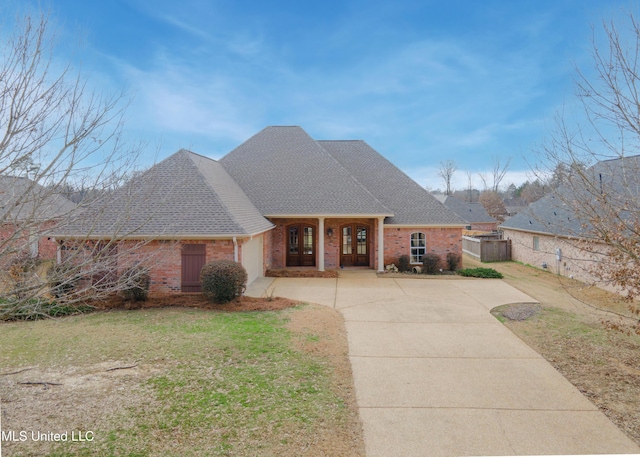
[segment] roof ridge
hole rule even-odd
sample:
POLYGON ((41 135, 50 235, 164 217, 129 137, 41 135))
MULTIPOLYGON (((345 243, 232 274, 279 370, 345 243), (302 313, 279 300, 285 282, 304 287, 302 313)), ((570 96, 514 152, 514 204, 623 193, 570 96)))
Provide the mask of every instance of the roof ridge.
MULTIPOLYGON (((377 202, 384 208, 389 211, 390 214, 394 214, 392 210, 390 209, 371 192, 371 190, 362 183, 335 157, 326 149, 322 147, 318 140, 313 140, 318 146, 323 151, 341 168, 350 176, 352 180, 356 183, 366 192, 377 202)), ((361 141, 360 139, 355 141, 361 141)), ((338 139, 334 141, 339 141, 338 139)))
MULTIPOLYGON (((230 209, 226 201, 223 200, 218 193, 212 186, 196 162, 191 158, 193 157, 188 156, 189 160, 195 168, 198 174, 204 183, 217 201, 225 210, 232 220, 239 228, 243 229, 243 225, 239 222, 235 213, 235 212, 230 209)), ((195 155, 201 157, 219 165, 223 172, 228 175, 231 180, 235 182, 233 179, 219 162, 213 159, 208 158, 208 157, 193 153, 195 155)), ((244 191, 241 188, 240 190, 244 195, 244 191)))

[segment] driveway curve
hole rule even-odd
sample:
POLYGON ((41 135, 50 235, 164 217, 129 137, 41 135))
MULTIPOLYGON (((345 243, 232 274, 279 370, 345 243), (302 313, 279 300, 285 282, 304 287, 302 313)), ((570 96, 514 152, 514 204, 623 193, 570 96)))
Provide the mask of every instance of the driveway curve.
POLYGON ((339 279, 302 279, 278 278, 270 284, 267 292, 279 296, 319 303, 339 309, 345 319, 356 393, 368 456, 430 456, 584 454, 613 454, 640 453, 640 448, 621 431, 543 358, 497 321, 489 312, 494 306, 536 301, 500 280, 444 279, 398 279, 378 278, 373 271, 341 272, 339 279))

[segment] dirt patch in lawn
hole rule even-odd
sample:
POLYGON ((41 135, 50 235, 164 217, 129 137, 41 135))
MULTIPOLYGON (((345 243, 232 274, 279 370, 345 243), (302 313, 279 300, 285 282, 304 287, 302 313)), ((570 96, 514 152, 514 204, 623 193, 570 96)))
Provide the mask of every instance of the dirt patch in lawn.
MULTIPOLYGON (((180 359, 171 354, 171 343, 165 343, 163 337, 148 349, 139 349, 145 354, 140 362, 135 355, 93 363, 96 353, 86 360, 80 355, 58 355, 55 363, 21 360, 7 356, 5 363, 0 363, 0 390, 2 394, 2 412, 3 430, 17 430, 63 432, 111 429, 113 417, 127 418, 118 425, 118 429, 136 428, 136 418, 127 416, 129 411, 160 408, 148 381, 176 369, 180 359)), ((157 314, 174 313, 180 317, 181 309, 151 310, 155 308, 170 307, 200 308, 234 312, 284 310, 288 319, 287 329, 292 333, 292 349, 313 355, 322 365, 323 372, 330 373, 330 388, 334 391, 346 413, 340 421, 333 420, 333 414, 308 425, 313 432, 301 435, 299 430, 265 431, 263 455, 278 455, 278 450, 296 448, 296 455, 315 456, 364 456, 364 444, 353 384, 344 323, 341 315, 334 309, 317 305, 296 306, 299 302, 282 298, 258 299, 245 297, 225 305, 212 305, 192 293, 150 299, 141 306, 154 312, 148 316, 132 317, 136 322, 141 319, 149 326, 159 325, 157 314)), ((11 455, 44 455, 51 451, 51 443, 3 443, 11 455)), ((98 346, 101 339, 93 319, 100 314, 89 316, 73 316, 81 325, 69 338, 81 337, 88 331, 93 332, 91 338, 98 346)), ((126 340, 125 344, 146 344, 142 335, 137 336, 125 327, 111 327, 117 334, 111 338, 126 340)), ((63 320, 54 321, 2 324, 9 326, 35 326, 62 327, 63 320)), ((102 438, 101 449, 89 446, 86 455, 107 455, 110 451, 102 438)), ((127 307, 131 305, 115 300, 103 305, 107 308, 127 307)), ((246 452, 237 448, 233 455, 255 455, 255 449, 246 452)), ((149 436, 145 440, 167 441, 167 436, 149 436)), ((130 450, 133 455, 137 450, 133 444, 130 450)), ((192 329, 197 335, 200 327, 196 326, 192 329)), ((106 316, 118 316, 115 311, 106 316)), ((132 313, 146 313, 144 309, 132 313)))
POLYGON ((333 387, 337 395, 345 400, 345 405, 348 411, 347 423, 343 429, 337 430, 323 427, 318 433, 317 450, 317 455, 356 456, 365 455, 362 434, 362 426, 359 418, 351 367, 348 357, 348 347, 346 331, 343 318, 337 310, 324 306, 314 304, 305 306, 303 312, 298 311, 291 313, 288 328, 297 335, 296 346, 303 351, 319 355, 331 361, 333 373, 333 387))

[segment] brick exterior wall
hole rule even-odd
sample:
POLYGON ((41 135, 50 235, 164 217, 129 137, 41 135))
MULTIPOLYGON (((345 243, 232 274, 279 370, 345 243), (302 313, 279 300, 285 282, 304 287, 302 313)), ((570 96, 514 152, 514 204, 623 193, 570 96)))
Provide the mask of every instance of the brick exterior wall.
MULTIPOLYGON (((142 264, 150 269, 151 280, 150 293, 166 293, 179 292, 181 288, 181 244, 206 244, 206 262, 218 259, 234 260, 234 246, 232 240, 199 240, 159 241, 146 242, 124 241, 118 244, 118 268, 119 272, 135 264, 142 264)), ((410 234, 416 232, 426 233, 427 252, 437 253, 444 260, 448 252, 461 253, 462 228, 409 228, 385 227, 384 264, 397 263, 400 255, 410 255, 410 234)), ((377 237, 378 223, 376 219, 342 219, 330 218, 325 220, 325 269, 340 269, 341 227, 346 224, 357 223, 369 226, 369 246, 370 268, 377 268, 377 237), (329 228, 333 232, 331 236, 326 235, 329 228)), ((263 234, 264 269, 286 269, 286 232, 289 225, 295 223, 305 223, 315 228, 316 262, 317 265, 318 220, 314 218, 274 219, 275 228, 263 234)), ((244 240, 238 240, 239 261, 242 259, 242 245, 244 240)))
POLYGON ((497 222, 492 222, 494 223, 471 223, 471 230, 492 232, 497 230, 497 222))
MULTIPOLYGON (((371 268, 377 268, 377 219, 347 218, 343 219, 333 218, 328 218, 324 220, 325 242, 325 269, 340 269, 341 229, 343 225, 355 223, 364 225, 369 228, 368 244, 369 264, 371 268), (330 228, 332 232, 332 236, 326 235, 330 228)), ((318 218, 275 218, 270 221, 277 226, 269 233, 271 234, 270 269, 286 269, 287 239, 287 227, 292 224, 306 224, 314 228, 314 247, 316 254, 316 267, 318 262, 318 218)), ((267 255, 265 255, 265 263, 267 259, 267 255)))
POLYGON ((423 232, 426 236, 426 253, 434 253, 440 256, 443 262, 446 260, 446 256, 448 252, 462 253, 462 228, 426 228, 422 227, 408 228, 385 227, 384 261, 386 265, 393 263, 397 265, 400 255, 410 255, 411 251, 411 234, 417 232, 423 232))
MULTIPOLYGON (((427 252, 437 253, 444 260, 448 252, 462 253, 462 228, 401 228, 384 226, 384 264, 397 263, 400 255, 410 255, 410 234, 416 232, 426 233, 427 252)), ((335 269, 340 268, 341 228, 344 224, 359 223, 367 225, 370 229, 369 244, 370 268, 377 268, 377 240, 378 224, 377 219, 346 219, 326 218, 325 222, 325 269, 335 269), (332 236, 327 236, 326 233, 331 228, 333 232, 332 236)), ((318 218, 307 218, 301 219, 295 218, 285 219, 272 219, 272 221, 277 227, 272 231, 270 269, 286 269, 286 259, 287 227, 291 224, 303 223, 313 226, 317 235, 318 218)), ((315 236, 315 248, 317 253, 318 240, 315 236)), ((265 247, 265 263, 267 258, 267 252, 265 247)), ((318 260, 316 254, 316 266, 318 260)))
MULTIPOLYGON (((601 288, 615 292, 621 292, 615 288, 603 283, 589 271, 597 266, 596 255, 582 250, 575 241, 551 235, 547 235, 504 229, 503 238, 512 240, 512 260, 524 263, 542 269, 542 264, 546 263, 547 267, 545 270, 555 274, 573 278, 588 284, 593 284, 601 288), (556 248, 560 248, 562 252, 562 259, 558 262, 556 258, 556 248), (534 250, 534 237, 538 237, 538 249, 534 250)), ((600 251, 604 254, 606 249, 604 244, 600 251)))
POLYGON ((181 244, 206 244, 206 262, 223 259, 234 260, 234 248, 232 240, 181 240, 180 242, 172 241, 152 241, 148 243, 132 241, 125 241, 118 244, 118 270, 121 271, 135 264, 140 264, 149 268, 151 280, 150 293, 162 293, 181 292, 181 244))
MULTIPOLYGON (((38 248, 38 257, 44 260, 49 260, 56 259, 57 253, 57 243, 50 237, 41 235, 56 225, 56 221, 47 221, 34 228, 34 234, 37 238, 38 248)), ((28 231, 25 231, 2 250, 6 252, 9 250, 14 251, 25 250, 30 251, 30 239, 28 231)), ((7 240, 13 236, 19 228, 12 224, 5 224, 0 227, 0 242, 7 240)))

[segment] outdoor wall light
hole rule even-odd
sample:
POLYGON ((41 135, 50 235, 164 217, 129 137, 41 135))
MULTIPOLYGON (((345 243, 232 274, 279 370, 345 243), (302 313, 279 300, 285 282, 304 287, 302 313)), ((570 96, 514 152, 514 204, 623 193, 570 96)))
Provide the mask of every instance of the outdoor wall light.
POLYGON ((330 238, 333 234, 333 230, 332 228, 328 228, 327 230, 327 234, 330 238))

